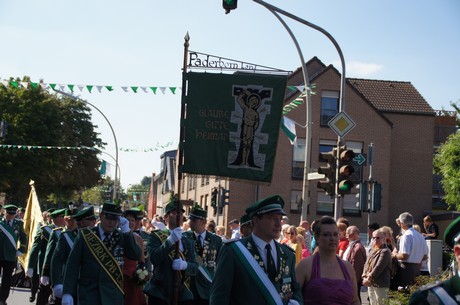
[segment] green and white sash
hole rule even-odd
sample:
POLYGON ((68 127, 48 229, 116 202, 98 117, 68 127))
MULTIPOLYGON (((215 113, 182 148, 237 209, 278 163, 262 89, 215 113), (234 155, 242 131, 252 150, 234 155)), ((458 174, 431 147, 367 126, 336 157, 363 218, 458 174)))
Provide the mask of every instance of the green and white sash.
POLYGON ((443 304, 448 305, 456 305, 457 303, 442 287, 436 286, 438 287, 433 288, 433 290, 434 292, 443 303, 443 304))
POLYGON ((66 241, 70 248, 71 249, 73 248, 74 242, 69 235, 71 234, 64 234, 66 233, 63 234, 66 241))
POLYGON ((230 243, 230 245, 245 268, 248 272, 263 296, 270 305, 282 305, 283 302, 278 292, 273 284, 265 272, 256 260, 249 251, 240 241, 235 241, 237 242, 230 243))
POLYGON ((198 269, 205 279, 210 283, 212 283, 212 277, 213 277, 211 273, 206 269, 208 268, 201 266, 203 265, 199 265, 198 269))
POLYGON ((92 230, 86 228, 81 230, 82 235, 84 240, 94 257, 116 286, 122 294, 124 294, 123 287, 123 274, 121 269, 116 260, 107 248, 102 241, 92 230))
POLYGON ((4 223, 0 223, 0 228, 9 240, 11 243, 14 249, 17 250, 17 242, 13 236, 14 232, 12 230, 14 229, 7 225, 5 227, 4 223))

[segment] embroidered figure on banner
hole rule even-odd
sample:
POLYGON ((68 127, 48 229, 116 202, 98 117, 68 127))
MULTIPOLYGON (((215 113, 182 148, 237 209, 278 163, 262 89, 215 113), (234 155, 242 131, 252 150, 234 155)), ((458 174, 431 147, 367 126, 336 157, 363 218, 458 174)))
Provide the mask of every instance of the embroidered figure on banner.
POLYGON ((263 171, 265 166, 265 154, 259 152, 260 146, 268 143, 268 134, 260 132, 267 116, 270 112, 270 105, 266 105, 271 99, 273 90, 257 86, 250 85, 245 87, 239 86, 233 86, 233 95, 235 98, 235 109, 232 113, 231 118, 231 122, 237 124, 238 127, 237 132, 230 132, 230 141, 235 143, 235 151, 230 150, 228 156, 229 167, 234 168, 249 168, 263 171))

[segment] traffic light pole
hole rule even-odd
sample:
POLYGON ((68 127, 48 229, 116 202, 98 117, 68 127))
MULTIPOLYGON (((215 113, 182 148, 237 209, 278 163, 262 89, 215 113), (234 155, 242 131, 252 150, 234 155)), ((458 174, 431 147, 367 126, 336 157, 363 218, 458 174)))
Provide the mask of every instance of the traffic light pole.
MULTIPOLYGON (((255 2, 263 6, 273 13, 283 25, 289 33, 295 44, 301 60, 304 80, 306 90, 307 90, 309 83, 308 75, 303 56, 298 43, 295 37, 290 29, 277 13, 279 13, 287 17, 314 29, 325 35, 333 43, 337 50, 341 61, 342 67, 339 107, 339 111, 343 111, 344 107, 345 81, 345 62, 343 54, 339 45, 332 35, 322 28, 312 23, 300 18, 277 7, 260 0, 252 0, 255 2)), ((307 209, 310 202, 308 175, 310 168, 310 163, 311 157, 310 153, 311 141, 311 99, 309 91, 307 93, 306 127, 306 138, 304 172, 302 198, 303 205, 301 215, 301 220, 307 219, 307 209)), ((335 200, 335 214, 337 219, 341 213, 341 203, 336 191, 335 200)), ((342 139, 339 135, 337 148, 339 148, 342 141, 342 139)))

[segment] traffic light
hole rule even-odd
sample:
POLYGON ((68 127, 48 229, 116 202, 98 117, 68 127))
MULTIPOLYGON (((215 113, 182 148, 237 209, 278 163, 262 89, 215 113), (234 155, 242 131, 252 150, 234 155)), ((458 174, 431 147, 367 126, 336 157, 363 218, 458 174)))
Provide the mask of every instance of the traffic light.
POLYGON ((368 191, 369 185, 367 181, 363 181, 356 187, 360 190, 359 191, 356 195, 356 198, 358 198, 358 200, 357 204, 362 212, 368 212, 368 191))
POLYGON ((373 191, 373 204, 372 211, 375 212, 381 210, 381 197, 382 185, 379 183, 375 182, 373 186, 374 190, 373 191))
POLYGON ((354 185, 353 181, 352 181, 351 177, 355 171, 353 164, 353 158, 355 157, 355 153, 351 150, 346 148, 346 146, 340 147, 338 156, 339 160, 339 165, 338 188, 338 194, 341 195, 349 194, 354 185))
POLYGON ((229 198, 229 190, 222 188, 220 190, 220 196, 218 204, 218 213, 221 214, 223 213, 223 209, 225 205, 229 204, 228 200, 229 198))
POLYGON ((237 7, 237 0, 223 0, 223 8, 225 9, 225 13, 227 14, 231 12, 229 11, 236 9, 237 7))
POLYGON ((331 196, 331 199, 335 194, 335 175, 336 167, 335 150, 328 152, 320 153, 321 158, 327 162, 327 166, 320 166, 317 173, 325 175, 325 179, 317 182, 317 187, 324 190, 327 195, 331 196))
POLYGON ((211 205, 213 209, 214 213, 213 213, 215 216, 217 209, 217 198, 218 192, 216 188, 213 188, 211 195, 211 205))

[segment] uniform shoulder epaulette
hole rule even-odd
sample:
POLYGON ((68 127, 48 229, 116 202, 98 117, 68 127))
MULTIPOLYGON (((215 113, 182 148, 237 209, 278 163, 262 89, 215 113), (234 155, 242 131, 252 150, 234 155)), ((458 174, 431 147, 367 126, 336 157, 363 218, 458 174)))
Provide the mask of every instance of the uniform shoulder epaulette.
POLYGON ((442 281, 438 281, 434 283, 430 283, 425 285, 420 286, 418 290, 420 291, 424 291, 429 290, 435 287, 442 285, 443 282, 442 281))
POLYGON ((162 240, 166 239, 169 235, 168 232, 166 232, 162 230, 154 230, 152 233, 156 235, 156 236, 162 240))
POLYGON ((231 239, 228 239, 223 241, 223 244, 229 244, 235 242, 239 240, 239 238, 235 238, 231 239))
POLYGON ((295 253, 295 250, 289 246, 285 244, 280 244, 280 247, 284 249, 282 250, 288 250, 292 252, 293 253, 295 253))

